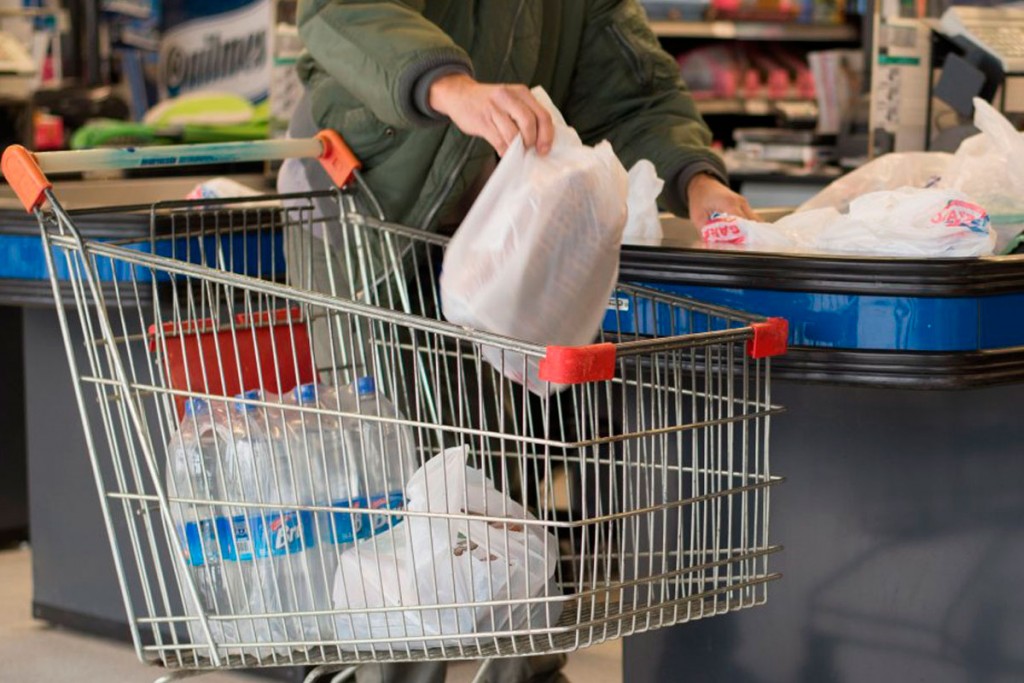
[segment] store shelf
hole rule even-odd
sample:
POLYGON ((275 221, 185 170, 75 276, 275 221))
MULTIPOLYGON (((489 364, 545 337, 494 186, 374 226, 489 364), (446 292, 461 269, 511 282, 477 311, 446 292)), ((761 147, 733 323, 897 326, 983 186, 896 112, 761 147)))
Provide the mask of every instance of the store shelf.
POLYGON ((771 41, 844 42, 853 42, 858 40, 858 32, 855 26, 843 24, 830 25, 814 24, 802 24, 794 22, 750 22, 716 21, 693 22, 681 21, 651 21, 650 25, 656 35, 665 38, 721 39, 730 40, 771 41))
POLYGON ((815 105, 814 100, 786 100, 782 101, 763 98, 743 99, 738 98, 734 99, 709 99, 696 101, 698 111, 703 115, 737 115, 766 116, 780 112, 780 108, 788 104, 799 105, 815 105))

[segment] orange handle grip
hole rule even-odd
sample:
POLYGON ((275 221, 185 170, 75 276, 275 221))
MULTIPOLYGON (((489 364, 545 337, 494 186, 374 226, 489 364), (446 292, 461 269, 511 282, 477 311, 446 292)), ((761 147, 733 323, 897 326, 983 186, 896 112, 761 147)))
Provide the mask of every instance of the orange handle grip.
POLYGON ((41 170, 34 154, 20 145, 11 145, 5 149, 0 164, 4 176, 25 208, 27 212, 31 213, 45 201, 45 191, 53 187, 41 170))
POLYGON ((321 141, 323 149, 319 159, 328 174, 339 187, 344 187, 350 183, 357 169, 362 168, 362 164, 342 138, 336 131, 327 129, 319 132, 315 137, 321 141))

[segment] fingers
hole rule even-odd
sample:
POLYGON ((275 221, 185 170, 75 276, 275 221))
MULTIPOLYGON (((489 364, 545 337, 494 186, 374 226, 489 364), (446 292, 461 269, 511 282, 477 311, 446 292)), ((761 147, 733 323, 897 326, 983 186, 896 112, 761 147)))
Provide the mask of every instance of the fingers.
POLYGON ((491 142, 501 157, 519 134, 519 130, 513 120, 503 111, 499 110, 491 112, 490 117, 492 132, 489 141, 492 135, 496 140, 491 142))
POLYGON ((533 99, 527 90, 521 90, 517 87, 499 90, 499 103, 505 113, 514 123, 523 138, 524 146, 529 149, 535 146, 537 139, 538 122, 536 112, 528 105, 528 99, 533 99))
POLYGON ((535 148, 542 155, 549 151, 553 140, 554 128, 551 116, 524 85, 512 85, 510 86, 496 86, 492 97, 493 109, 491 118, 507 145, 511 144, 516 134, 521 135, 526 149, 535 148), (513 126, 514 134, 509 138, 509 125, 513 126))
POLYGON ((529 147, 535 144, 538 154, 545 155, 550 150, 554 136, 554 124, 550 113, 540 103, 529 90, 523 88, 519 93, 521 101, 525 106, 531 119, 531 125, 535 127, 536 133, 534 137, 535 142, 526 145, 529 147))
POLYGON ((740 195, 738 198, 738 212, 741 217, 752 220, 760 220, 756 212, 751 207, 748 201, 740 195))

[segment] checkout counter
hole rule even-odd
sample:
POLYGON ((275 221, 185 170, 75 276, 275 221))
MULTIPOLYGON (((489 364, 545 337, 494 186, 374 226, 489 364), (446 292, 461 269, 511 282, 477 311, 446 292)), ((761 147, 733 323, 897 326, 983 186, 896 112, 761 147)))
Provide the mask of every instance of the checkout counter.
POLYGON ((1024 256, 937 260, 792 256, 704 250, 694 229, 683 221, 671 221, 662 245, 626 247, 622 256, 621 278, 753 312, 787 317, 790 327, 791 352, 773 361, 772 399, 788 410, 772 423, 773 470, 787 478, 772 500, 771 539, 785 548, 771 563, 784 577, 770 587, 767 604, 752 610, 631 637, 624 641, 624 681, 643 683, 677 680, 740 683, 875 683, 997 681, 1024 680, 1024 599, 1018 587, 1024 556, 1024 372, 1024 256))
MULTIPOLYGON (((789 318, 793 351, 773 363, 772 400, 790 411, 773 422, 774 469, 788 478, 773 500, 772 539, 786 548, 772 563, 785 576, 770 588, 768 604, 756 609, 626 639, 623 679, 635 683, 677 680, 761 683, 1010 681, 1024 679, 1024 600, 1018 585, 1024 553, 1024 421, 1019 417, 1024 386, 1024 256, 919 261, 896 259, 785 256, 704 249, 690 224, 671 219, 660 245, 629 245, 623 249, 621 278, 746 310, 789 318)), ((22 307, 35 613, 41 620, 126 638, 122 606, 81 433, 43 262, 0 260, 9 273, 0 282, 0 303, 22 307)), ((111 183, 65 183, 57 188, 71 208, 185 195, 195 179, 164 179, 111 183)), ((0 199, 0 244, 38 251, 38 226, 11 199, 0 199)), ((120 215, 88 227, 98 235, 149 234, 146 215, 120 215)))

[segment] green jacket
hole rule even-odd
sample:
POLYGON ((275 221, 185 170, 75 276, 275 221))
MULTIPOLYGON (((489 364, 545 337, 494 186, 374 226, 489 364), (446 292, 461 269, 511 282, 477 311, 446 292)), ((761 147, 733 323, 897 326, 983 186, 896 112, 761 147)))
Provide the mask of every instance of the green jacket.
POLYGON ((453 71, 470 71, 479 82, 543 85, 568 122, 588 145, 608 139, 626 167, 641 159, 651 160, 666 183, 660 202, 675 213, 686 215, 684 184, 698 171, 725 177, 724 168, 707 146, 712 138, 680 79, 676 61, 662 50, 635 0, 300 0, 298 24, 307 52, 299 62, 299 72, 309 93, 313 117, 318 126, 338 130, 364 164, 364 177, 378 196, 389 220, 433 229, 478 177, 493 151, 485 141, 465 135, 426 105, 426 93, 432 80, 453 71))

